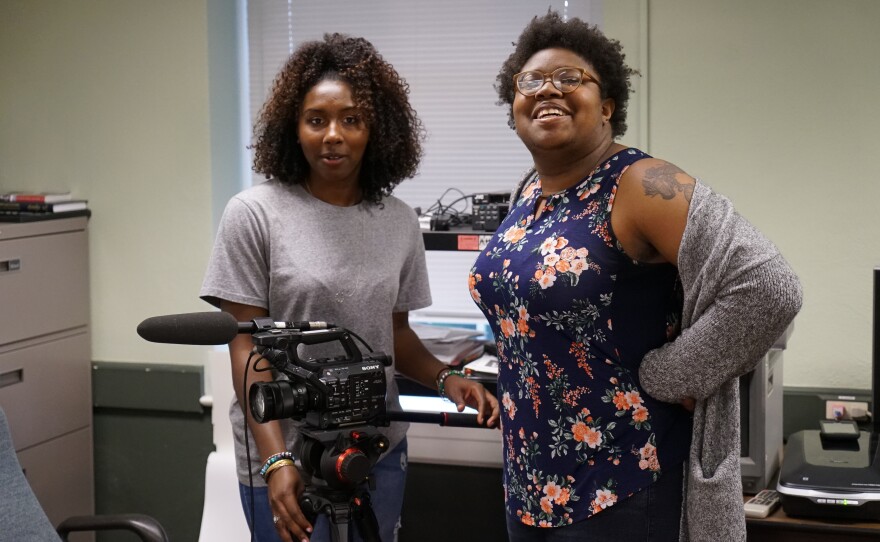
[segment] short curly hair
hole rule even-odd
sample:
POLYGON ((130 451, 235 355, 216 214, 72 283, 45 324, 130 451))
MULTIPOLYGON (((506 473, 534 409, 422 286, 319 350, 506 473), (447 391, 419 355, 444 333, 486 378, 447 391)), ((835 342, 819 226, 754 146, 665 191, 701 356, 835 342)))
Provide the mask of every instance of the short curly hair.
POLYGON ((260 112, 254 128, 254 171, 288 184, 298 184, 308 180, 310 167, 297 140, 298 123, 303 100, 308 91, 322 80, 342 80, 351 86, 354 103, 362 112, 370 132, 360 171, 360 184, 365 201, 377 203, 385 196, 390 195, 396 185, 417 172, 422 153, 425 129, 408 100, 409 85, 366 39, 337 33, 323 35, 323 40, 303 43, 290 57, 274 81, 270 95, 260 112))
POLYGON ((512 109, 515 93, 513 78, 533 55, 548 48, 563 48, 576 53, 591 64, 601 81, 602 98, 611 98, 616 105, 610 120, 614 139, 626 133, 627 106, 631 89, 630 76, 639 73, 625 64, 621 45, 619 41, 607 38, 595 25, 591 25, 578 18, 563 20, 557 12, 549 11, 546 15, 533 18, 520 35, 513 52, 502 65, 497 77, 495 87, 499 97, 498 105, 508 106, 508 126, 515 128, 512 109))

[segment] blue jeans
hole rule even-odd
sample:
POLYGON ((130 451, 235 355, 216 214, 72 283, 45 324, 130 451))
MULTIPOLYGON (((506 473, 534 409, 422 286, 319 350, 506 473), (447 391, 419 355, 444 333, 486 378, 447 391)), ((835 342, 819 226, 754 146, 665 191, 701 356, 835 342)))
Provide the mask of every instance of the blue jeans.
MULTIPOLYGON (((371 475, 375 481, 376 488, 370 491, 372 505, 379 527, 379 534, 382 542, 395 542, 397 539, 406 481, 408 443, 405 438, 402 442, 382 458, 373 468, 371 475)), ((241 500, 249 527, 254 531, 254 542, 281 542, 272 520, 272 513, 268 499, 268 491, 266 487, 253 487, 255 522, 251 516, 251 487, 239 483, 241 500)), ((319 515, 315 523, 313 533, 309 539, 314 542, 331 542, 330 523, 326 515, 319 515)), ((352 521, 349 527, 349 541, 354 542, 363 542, 362 537, 356 531, 355 525, 352 521)))
POLYGON ((665 472, 657 481, 638 493, 593 516, 568 526, 555 528, 528 527, 508 514, 507 527, 510 542, 582 542, 619 540, 630 542, 678 542, 683 489, 683 464, 665 472))

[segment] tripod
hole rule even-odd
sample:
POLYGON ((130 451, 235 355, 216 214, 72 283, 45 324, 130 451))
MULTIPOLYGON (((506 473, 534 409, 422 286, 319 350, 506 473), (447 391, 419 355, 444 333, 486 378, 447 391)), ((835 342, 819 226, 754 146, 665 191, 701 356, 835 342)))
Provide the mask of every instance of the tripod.
POLYGON ((376 425, 360 425, 331 429, 313 429, 308 426, 300 427, 301 440, 298 447, 303 469, 312 476, 312 482, 308 483, 300 501, 301 508, 312 522, 319 513, 327 514, 330 524, 332 542, 348 542, 348 528, 352 519, 365 542, 381 542, 378 525, 365 482, 373 483, 368 475, 382 453, 388 449, 389 443, 386 437, 376 430, 377 425, 386 426, 392 421, 400 421, 437 424, 441 426, 480 427, 474 414, 388 411, 374 420, 376 425))
POLYGON ((320 512, 328 516, 332 542, 348 542, 349 525, 353 520, 365 542, 380 542, 378 523, 371 505, 370 495, 365 483, 370 482, 369 473, 381 454, 388 448, 389 440, 372 426, 360 425, 344 428, 315 430, 303 427, 300 431, 302 437, 299 454, 303 469, 313 477, 300 499, 301 510, 313 521, 320 512))

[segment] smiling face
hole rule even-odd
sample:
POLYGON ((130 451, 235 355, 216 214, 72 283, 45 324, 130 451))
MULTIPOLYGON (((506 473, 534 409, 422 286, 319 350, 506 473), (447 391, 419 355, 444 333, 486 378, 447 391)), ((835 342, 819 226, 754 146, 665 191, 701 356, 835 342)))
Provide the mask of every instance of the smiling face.
MULTIPOLYGON (((588 77, 571 93, 563 93, 547 78, 535 95, 529 97, 516 92, 512 109, 517 134, 536 159, 546 153, 573 152, 578 156, 591 152, 600 145, 613 139, 609 120, 614 109, 613 100, 602 99, 600 87, 588 77)), ((537 52, 521 67, 522 72, 534 70, 547 74, 561 67, 572 67, 581 68, 598 79, 598 75, 590 64, 576 53, 563 48, 549 48, 537 52)))
POLYGON ((369 136, 369 129, 365 122, 361 113, 354 104, 350 85, 344 81, 326 79, 319 82, 305 95, 300 114, 297 131, 300 144, 310 168, 309 181, 310 186, 327 183, 338 185, 358 186, 360 169, 369 136))

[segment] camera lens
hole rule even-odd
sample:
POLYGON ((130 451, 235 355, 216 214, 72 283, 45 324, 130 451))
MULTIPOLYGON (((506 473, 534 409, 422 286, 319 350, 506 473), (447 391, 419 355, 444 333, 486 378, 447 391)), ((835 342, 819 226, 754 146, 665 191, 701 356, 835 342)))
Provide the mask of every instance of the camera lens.
POLYGON ((291 418, 303 414, 312 408, 309 391, 304 385, 292 383, 288 381, 277 381, 273 382, 256 382, 250 387, 249 400, 253 418, 260 423, 285 418, 291 418))
POLYGON ((265 418, 266 413, 265 406, 265 396, 261 393, 251 393, 251 408, 254 418, 262 422, 265 418))

